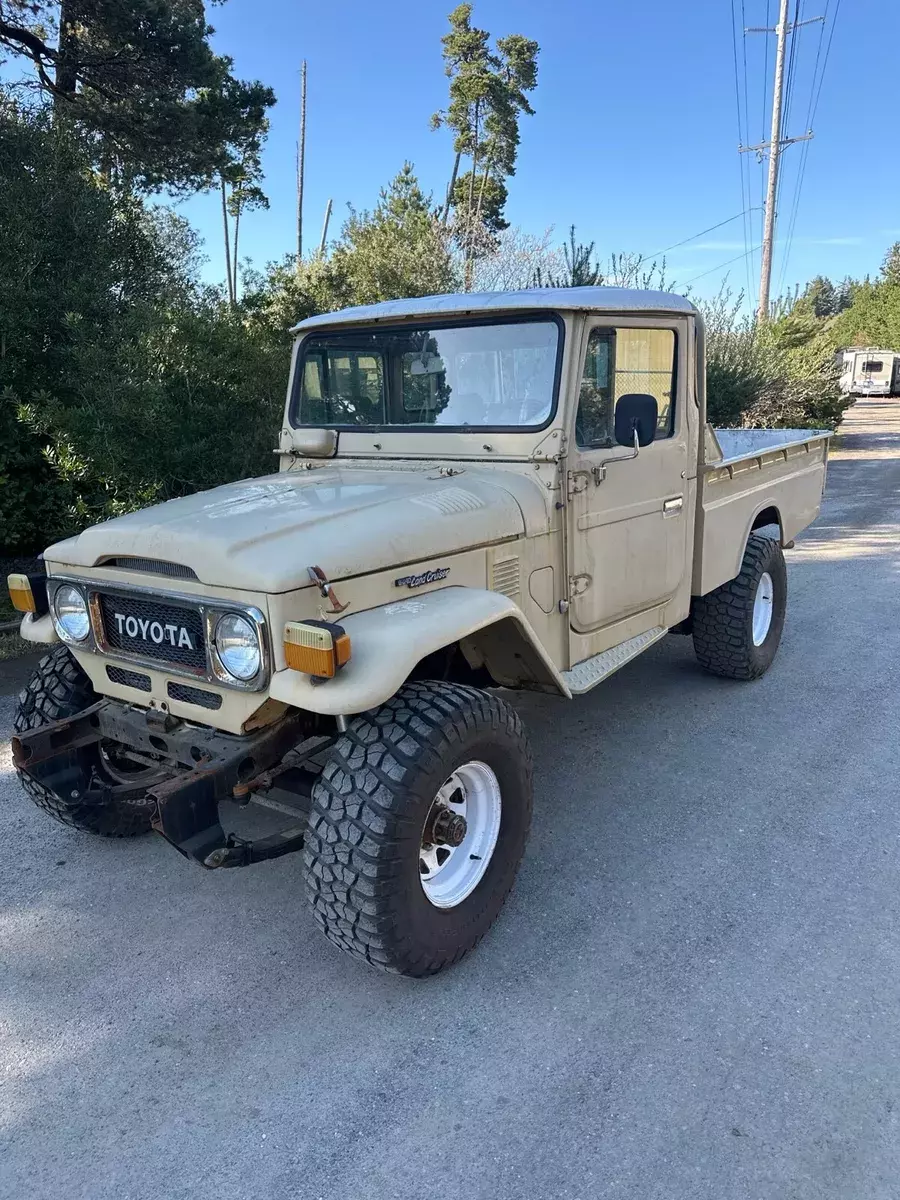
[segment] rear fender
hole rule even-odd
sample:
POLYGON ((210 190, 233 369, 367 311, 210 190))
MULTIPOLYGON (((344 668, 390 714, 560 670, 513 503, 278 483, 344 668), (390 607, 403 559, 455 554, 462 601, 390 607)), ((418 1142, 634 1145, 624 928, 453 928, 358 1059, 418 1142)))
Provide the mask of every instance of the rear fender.
POLYGON ((505 595, 487 590, 451 587, 347 616, 340 623, 351 638, 351 659, 335 678, 315 685, 310 676, 287 668, 274 673, 269 690, 271 698, 322 715, 344 715, 367 711, 384 703, 397 692, 423 657, 457 643, 471 666, 485 666, 499 685, 546 691, 568 697, 572 694, 517 605, 505 595))

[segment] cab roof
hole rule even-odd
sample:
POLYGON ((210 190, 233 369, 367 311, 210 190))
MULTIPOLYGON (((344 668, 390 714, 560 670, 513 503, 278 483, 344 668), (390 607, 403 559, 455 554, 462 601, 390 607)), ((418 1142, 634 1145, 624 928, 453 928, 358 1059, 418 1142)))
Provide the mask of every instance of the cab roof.
POLYGON ((295 325, 291 332, 300 332, 317 327, 399 320, 415 317, 445 317, 451 315, 475 315, 488 313, 544 310, 557 311, 590 310, 622 312, 695 313, 696 309, 688 299, 675 293, 647 290, 592 286, 569 288, 537 288, 506 292, 461 293, 392 300, 369 305, 352 307, 336 312, 312 316, 295 325))

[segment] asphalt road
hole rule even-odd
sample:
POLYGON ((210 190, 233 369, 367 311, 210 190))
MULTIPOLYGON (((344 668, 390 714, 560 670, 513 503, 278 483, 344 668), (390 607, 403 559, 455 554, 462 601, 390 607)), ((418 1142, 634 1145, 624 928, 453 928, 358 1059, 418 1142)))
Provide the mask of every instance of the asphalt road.
MULTIPOLYGON (((597 691, 573 704, 527 697, 520 702, 536 748, 538 802, 530 850, 511 901, 481 948, 451 972, 424 983, 375 974, 321 940, 303 904, 298 857, 244 871, 202 873, 153 838, 119 845, 68 832, 33 810, 0 757, 0 1193, 4 1200, 230 1200, 439 1196, 443 1200, 612 1197, 633 1200, 873 1200, 900 1197, 900 918, 900 800, 898 567, 900 563, 900 405, 872 400, 851 411, 831 465, 824 514, 790 554, 790 610, 780 656, 765 679, 749 686, 704 677, 694 664, 689 638, 669 637, 597 691)), ((0 701, 0 735, 9 732, 10 699, 0 701)))

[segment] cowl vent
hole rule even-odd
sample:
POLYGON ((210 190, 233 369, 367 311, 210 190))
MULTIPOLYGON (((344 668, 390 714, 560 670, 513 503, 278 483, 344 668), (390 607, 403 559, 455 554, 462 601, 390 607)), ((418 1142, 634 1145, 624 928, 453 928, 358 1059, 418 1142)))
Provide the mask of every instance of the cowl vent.
POLYGON ((127 557, 119 556, 105 559, 95 565, 102 567, 113 567, 124 570, 129 570, 173 578, 197 580, 197 574, 190 568, 180 564, 159 560, 137 557, 127 557))

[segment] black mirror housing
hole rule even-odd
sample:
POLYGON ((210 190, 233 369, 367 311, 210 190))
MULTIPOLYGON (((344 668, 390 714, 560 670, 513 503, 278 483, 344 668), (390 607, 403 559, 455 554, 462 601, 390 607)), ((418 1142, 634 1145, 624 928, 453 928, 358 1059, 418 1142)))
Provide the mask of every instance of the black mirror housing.
POLYGON ((656 433, 658 418, 658 406, 656 398, 649 394, 635 394, 622 395, 616 403, 615 412, 614 437, 618 444, 633 447, 636 431, 639 446, 643 447, 653 442, 656 433))

